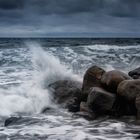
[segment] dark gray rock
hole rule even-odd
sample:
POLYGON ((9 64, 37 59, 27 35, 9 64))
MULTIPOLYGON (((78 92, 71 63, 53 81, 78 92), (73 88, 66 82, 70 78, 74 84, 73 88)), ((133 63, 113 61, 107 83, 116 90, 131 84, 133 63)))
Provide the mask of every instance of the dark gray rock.
POLYGON ((140 135, 139 135, 134 139, 140 139, 140 135))
POLYGON ((78 112, 80 109, 80 105, 81 97, 80 99, 76 97, 71 98, 73 99, 68 100, 68 104, 67 102, 66 106, 68 109, 68 111, 73 112, 78 112))
POLYGON ((140 94, 140 80, 124 80, 126 81, 122 81, 119 85, 117 90, 117 94, 122 97, 129 101, 133 101, 137 98, 135 97, 140 94))
POLYGON ((113 112, 113 116, 119 117, 126 116, 136 116, 137 112, 135 105, 135 102, 133 101, 129 101, 125 98, 117 95, 116 98, 115 102, 113 106, 113 110, 112 108, 113 112))
POLYGON ((41 113, 51 113, 56 111, 56 109, 51 107, 44 107, 41 111, 41 113))
POLYGON ((139 103, 137 102, 135 102, 137 95, 139 95, 140 93, 140 80, 125 80, 123 81, 118 85, 117 92, 116 109, 116 112, 120 115, 118 116, 127 115, 136 115, 137 113, 137 109, 136 105, 137 107, 139 103))
POLYGON ((80 107, 81 97, 81 90, 82 84, 79 82, 67 80, 59 80, 61 81, 57 81, 53 83, 48 86, 50 91, 52 92, 54 101, 62 106, 62 107, 67 108, 69 109, 67 110, 74 112, 79 111, 80 107))
POLYGON ((45 122, 45 121, 38 118, 26 116, 14 116, 7 118, 4 123, 4 126, 19 125, 24 125, 22 124, 26 125, 30 125, 35 124, 42 121, 44 124, 45 122))
POLYGON ((132 77, 134 79, 140 79, 140 67, 137 68, 129 72, 128 75, 132 77))
POLYGON ((115 100, 115 97, 117 97, 113 94, 107 91, 102 88, 98 87, 93 87, 88 97, 87 102, 88 106, 95 114, 100 115, 106 115, 104 114, 108 115, 111 114, 113 105, 115 100))
POLYGON ((137 111, 137 119, 140 120, 140 94, 136 96, 135 104, 137 111))
POLYGON ((14 125, 15 124, 20 120, 21 120, 22 117, 18 116, 20 117, 11 117, 5 120, 4 125, 5 126, 14 125))

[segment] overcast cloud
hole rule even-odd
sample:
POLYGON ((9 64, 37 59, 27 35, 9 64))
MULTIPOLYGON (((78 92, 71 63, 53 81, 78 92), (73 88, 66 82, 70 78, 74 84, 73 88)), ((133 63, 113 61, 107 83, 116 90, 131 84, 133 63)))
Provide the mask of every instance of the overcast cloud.
POLYGON ((101 36, 101 37, 110 36, 115 36, 140 37, 140 0, 0 0, 0 37, 7 36, 5 37, 18 36, 22 36, 26 37, 31 36, 35 37, 40 36, 92 36, 96 37, 101 36))

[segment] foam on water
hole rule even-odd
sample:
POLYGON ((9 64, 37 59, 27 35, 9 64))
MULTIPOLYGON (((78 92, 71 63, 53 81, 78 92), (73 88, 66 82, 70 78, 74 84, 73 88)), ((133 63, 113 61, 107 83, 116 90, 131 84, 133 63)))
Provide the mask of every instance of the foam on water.
POLYGON ((1 65, 0 74, 0 100, 1 98, 0 107, 0 117, 1 115, 0 123, 0 139, 3 139, 3 137, 11 139, 55 139, 70 140, 89 139, 114 140, 118 139, 127 140, 132 140, 138 135, 139 131, 139 126, 127 123, 123 121, 102 118, 92 121, 88 121, 82 118, 76 118, 70 113, 65 110, 58 107, 51 102, 51 97, 50 93, 47 88, 48 85, 58 80, 69 79, 81 81, 81 76, 82 77, 86 69, 92 65, 98 65, 107 70, 118 69, 127 72, 132 69, 136 68, 139 64, 139 56, 140 50, 139 45, 134 46, 100 45, 88 45, 70 46, 63 47, 57 46, 53 47, 43 46, 39 43, 31 41, 23 43, 23 47, 9 48, 0 48, 0 67, 1 65), (2 118, 9 115, 21 115, 25 120, 8 127, 3 127, 3 122, 1 122, 2 118), (45 114, 40 114, 40 112, 45 106, 50 106, 54 108, 45 114), (80 76, 76 75, 79 74, 80 76))
MULTIPOLYGON (((26 42, 26 46, 30 48, 30 52, 31 56, 30 56, 33 70, 31 71, 30 72, 31 78, 26 80, 17 87, 13 86, 8 88, 9 89, 0 89, 0 95, 1 99, 0 106, 0 115, 8 115, 19 112, 23 113, 39 113, 43 107, 50 106, 50 103, 52 107, 51 98, 51 96, 48 90, 47 91, 47 86, 51 83, 52 83, 58 80, 69 79, 80 81, 82 79, 78 76, 73 74, 71 70, 68 70, 65 66, 60 63, 59 59, 44 51, 39 44, 31 42, 26 42)), ((10 84, 7 81, 6 84, 10 84)))
POLYGON ((71 79, 78 81, 81 81, 81 79, 78 75, 74 75, 71 70, 71 69, 66 68, 66 66, 62 65, 59 60, 59 58, 55 57, 52 55, 44 51, 39 44, 35 43, 28 43, 29 48, 30 47, 32 54, 32 60, 33 66, 35 70, 35 77, 38 79, 35 81, 40 81, 38 82, 42 85, 47 84, 47 85, 56 81, 56 80, 71 79), (37 78, 36 76, 37 74, 37 78))
POLYGON ((50 140, 52 139, 71 140, 82 140, 89 139, 114 140, 118 139, 125 140, 134 140, 137 135, 138 134, 133 133, 128 129, 135 129, 135 131, 136 131, 140 130, 138 126, 129 125, 124 122, 109 119, 100 119, 93 121, 88 121, 84 119, 80 118, 76 119, 72 118, 70 114, 65 114, 65 112, 63 112, 63 116, 59 114, 55 115, 48 115, 50 114, 43 116, 32 116, 32 123, 27 123, 25 126, 24 123, 23 123, 8 127, 2 130, 2 132, 11 136, 11 137, 15 135, 15 137, 19 138, 23 137, 25 138, 26 136, 37 139, 41 138, 41 137, 45 139, 46 138, 50 140), (36 120, 38 120, 38 123, 36 123, 36 120), (18 134, 17 136, 14 134, 18 134), (16 130, 15 127, 15 126, 16 126, 16 130))
POLYGON ((126 46, 128 45, 124 46, 112 45, 107 45, 103 44, 105 45, 91 45, 81 46, 87 48, 88 49, 92 49, 100 51, 107 51, 111 49, 112 50, 113 49, 118 50, 123 49, 121 50, 130 49, 135 49, 133 48, 138 49, 139 49, 140 45, 130 46, 132 45, 126 46))
POLYGON ((8 49, 4 51, 0 51, 1 57, 2 59, 6 59, 11 61, 10 59, 11 55, 15 55, 14 56, 12 61, 19 63, 23 63, 23 57, 27 61, 31 61, 30 65, 31 69, 29 70, 25 67, 20 68, 19 65, 4 65, 0 72, 1 76, 1 80, 0 83, 1 87, 6 87, 6 89, 0 88, 0 94, 2 101, 0 104, 0 115, 8 115, 12 114, 16 112, 22 112, 35 113, 39 112, 45 106, 49 106, 51 100, 50 94, 46 87, 51 83, 55 82, 56 80, 71 79, 81 81, 81 78, 86 69, 91 65, 97 64, 107 70, 111 70, 115 69, 114 66, 122 66, 117 68, 126 72, 135 68, 139 63, 139 56, 138 54, 139 50, 139 46, 127 46, 95 45, 80 46, 78 50, 76 47, 71 47, 57 48, 59 47, 51 48, 47 48, 47 50, 44 50, 39 43, 35 42, 26 42, 25 45, 27 47, 20 49, 8 49), (130 51, 125 56, 124 51, 131 49, 133 49, 133 47, 137 50, 132 53, 130 51), (73 74, 73 72, 78 74, 78 73, 82 76, 78 76, 75 74, 73 74), (14 86, 14 84, 19 84, 18 86, 14 86), (12 72, 8 72, 6 75, 7 70, 12 72), (60 57, 61 63, 59 60, 60 57), (110 59, 108 62, 108 58, 110 59))

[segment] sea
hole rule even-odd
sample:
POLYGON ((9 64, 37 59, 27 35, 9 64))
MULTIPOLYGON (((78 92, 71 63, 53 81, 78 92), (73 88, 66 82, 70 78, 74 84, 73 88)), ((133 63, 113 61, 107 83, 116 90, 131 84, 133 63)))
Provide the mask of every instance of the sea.
POLYGON ((115 69, 120 70, 126 73, 140 66, 140 38, 0 38, 0 140, 118 140, 132 140, 140 137, 140 125, 134 124, 134 117, 124 117, 119 119, 103 117, 90 121, 80 117, 74 117, 73 113, 69 112, 53 102, 52 95, 47 87, 51 83, 60 80, 70 79, 82 82, 85 71, 91 66, 96 65, 103 68, 107 71, 115 69), (21 117, 21 120, 8 126, 4 125, 5 120, 10 117, 21 117), (45 107, 50 108, 46 113, 41 113, 45 107))

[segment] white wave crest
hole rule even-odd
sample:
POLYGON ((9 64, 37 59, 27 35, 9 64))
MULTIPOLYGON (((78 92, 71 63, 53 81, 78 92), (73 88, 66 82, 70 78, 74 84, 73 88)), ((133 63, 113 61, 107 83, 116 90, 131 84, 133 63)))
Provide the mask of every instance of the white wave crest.
POLYGON ((80 76, 75 75, 63 65, 60 63, 59 59, 52 55, 47 52, 41 48, 40 44, 35 43, 31 42, 27 42, 24 44, 30 48, 29 50, 31 55, 30 57, 33 70, 29 71, 31 72, 31 78, 27 80, 24 81, 21 85, 17 87, 13 85, 14 86, 7 88, 9 89, 4 89, 0 88, 0 96, 1 100, 0 105, 0 114, 1 116, 5 116, 17 113, 39 113, 42 109, 43 108, 49 106, 53 106, 52 102, 51 101, 51 97, 50 93, 47 89, 47 85, 54 82, 58 80, 69 79, 78 80, 76 81, 82 80, 78 77, 80 76))

